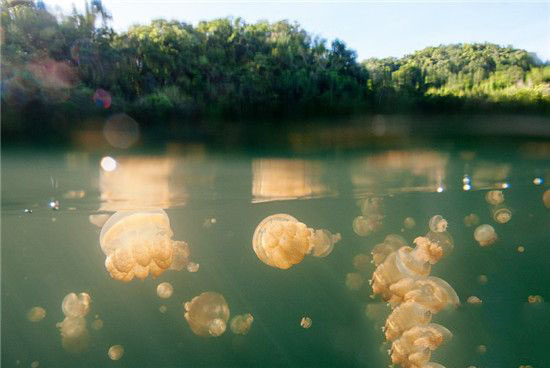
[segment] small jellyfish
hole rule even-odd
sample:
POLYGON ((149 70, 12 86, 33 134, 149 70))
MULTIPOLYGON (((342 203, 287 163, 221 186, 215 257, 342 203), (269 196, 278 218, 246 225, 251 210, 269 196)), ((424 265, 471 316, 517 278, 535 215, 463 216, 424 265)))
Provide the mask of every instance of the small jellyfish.
POLYGON ((38 368, 39 366, 39 361, 33 361, 31 364, 31 368, 38 368))
POLYGON ((357 216, 353 221, 352 226, 355 233, 359 236, 365 237, 376 231, 380 229, 382 225, 382 216, 377 214, 373 214, 365 216, 357 216))
POLYGON ((182 259, 187 253, 183 242, 173 241, 171 238, 173 234, 167 214, 161 209, 154 210, 134 211, 120 211, 111 216, 101 229, 100 240, 101 249, 106 256, 105 265, 112 278, 129 283, 134 277, 144 280, 150 273, 153 277, 157 277, 172 266, 175 259, 178 264, 173 266, 174 270, 181 267, 182 259))
POLYGON ((482 304, 482 300, 476 296, 471 296, 467 298, 467 302, 470 304, 482 304))
POLYGON ((104 323, 103 322, 101 319, 96 319, 91 323, 91 327, 96 331, 102 329, 104 323))
POLYGON ((479 217, 475 214, 472 213, 464 217, 464 223, 466 227, 476 226, 478 225, 480 221, 479 217))
POLYGON ((44 319, 46 315, 46 310, 41 307, 37 306, 30 309, 27 314, 27 319, 31 322, 38 322, 44 319))
POLYGON ((414 218, 410 217, 406 217, 408 218, 405 218, 403 224, 406 229, 411 229, 415 227, 416 226, 416 222, 415 222, 414 218))
POLYGON ((478 345, 477 348, 477 352, 480 354, 485 354, 487 352, 487 348, 486 345, 478 345))
POLYGON ((276 268, 287 269, 301 262, 306 254, 311 254, 317 257, 325 257, 332 251, 334 244, 341 239, 340 234, 332 234, 325 229, 316 230, 308 227, 290 215, 284 214, 277 214, 265 218, 257 227, 254 233, 252 242, 254 251, 260 260, 266 264, 276 268))
POLYGON ((72 353, 79 353, 84 351, 88 348, 89 334, 86 325, 86 321, 84 317, 71 317, 67 316, 64 320, 56 325, 61 330, 62 343, 62 347, 66 350, 72 353))
POLYGON ((124 354, 124 347, 121 345, 114 345, 110 347, 108 351, 108 357, 112 360, 116 361, 121 359, 124 354))
POLYGON ((163 314, 167 312, 167 306, 165 305, 161 305, 159 308, 159 312, 163 314))
POLYGON ((91 300, 90 295, 84 292, 80 293, 77 297, 77 294, 73 292, 66 295, 62 302, 62 310, 65 316, 70 317, 83 317, 87 315, 90 308, 91 300))
POLYGON ((474 239, 478 242, 480 246, 484 247, 489 246, 495 242, 498 238, 497 234, 492 226, 487 224, 484 224, 477 227, 474 232, 474 239))
POLYGON ((230 328, 233 333, 239 335, 246 335, 249 331, 254 320, 253 316, 249 313, 241 315, 238 315, 233 318, 230 323, 230 328))
POLYGON ((440 215, 435 215, 430 219, 429 223, 429 227, 432 232, 440 233, 446 231, 448 224, 446 220, 440 215))
POLYGON ((538 295, 529 295, 528 298, 528 303, 532 304, 536 304, 544 302, 542 296, 538 295))
POLYGON ((492 215, 495 222, 502 224, 506 223, 510 221, 512 217, 512 213, 510 209, 506 207, 500 206, 498 206, 492 209, 492 215))
POLYGON ((487 276, 482 274, 478 276, 478 282, 483 285, 487 283, 488 282, 488 278, 487 276))
POLYGON ((363 271, 367 268, 369 263, 370 263, 370 259, 366 254, 360 253, 355 256, 353 260, 353 265, 355 269, 359 271, 363 271))
POLYGON ((173 292, 173 286, 168 282, 162 282, 164 283, 160 283, 157 287, 157 294, 160 298, 164 299, 167 299, 171 297, 173 292))
POLYGON ((485 198, 487 202, 488 203, 492 205, 498 205, 504 202, 504 196, 502 191, 498 190, 493 190, 486 193, 485 198))
POLYGON ((517 248, 517 252, 520 253, 524 253, 525 249, 525 247, 523 246, 518 246, 517 248))
POLYGON ((203 292, 198 296, 194 297, 191 301, 184 304, 185 310, 184 316, 188 323, 191 329, 196 335, 206 337, 216 337, 221 335, 225 332, 230 314, 229 308, 224 298, 221 294, 214 292, 203 292))
POLYGON ((543 194, 542 200, 543 200, 544 205, 548 208, 550 208, 550 189, 547 189, 543 194))
POLYGON ((306 316, 305 316, 301 319, 300 323, 301 327, 305 329, 309 329, 311 327, 312 323, 312 319, 306 316))
POLYGON ((187 265, 187 271, 191 273, 197 272, 199 270, 200 266, 198 263, 190 262, 187 265))
POLYGON ((345 283, 347 288, 350 290, 360 290, 365 280, 361 274, 355 272, 353 273, 349 273, 346 275, 346 279, 345 283))
POLYGON ((94 215, 89 215, 89 222, 94 225, 98 227, 102 227, 109 218, 111 216, 107 214, 92 214, 94 215))

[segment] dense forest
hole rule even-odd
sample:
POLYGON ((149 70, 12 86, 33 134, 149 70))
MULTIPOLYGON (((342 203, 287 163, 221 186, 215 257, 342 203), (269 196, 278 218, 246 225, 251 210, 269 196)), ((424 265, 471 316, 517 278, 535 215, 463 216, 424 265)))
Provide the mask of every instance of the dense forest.
POLYGON ((53 131, 70 129, 94 116, 125 112, 153 129, 167 121, 187 122, 207 118, 230 120, 255 117, 312 116, 361 112, 383 113, 402 112, 454 112, 493 111, 550 113, 550 66, 524 50, 490 44, 458 44, 426 48, 401 58, 370 59, 359 63, 355 52, 338 39, 330 43, 305 31, 297 24, 286 21, 247 23, 240 19, 227 18, 201 22, 197 26, 177 21, 156 20, 148 25, 136 25, 119 34, 110 27, 110 15, 99 0, 92 0, 81 14, 75 10, 70 15, 52 14, 41 0, 1 0, 2 102, 3 131, 39 135, 53 131))

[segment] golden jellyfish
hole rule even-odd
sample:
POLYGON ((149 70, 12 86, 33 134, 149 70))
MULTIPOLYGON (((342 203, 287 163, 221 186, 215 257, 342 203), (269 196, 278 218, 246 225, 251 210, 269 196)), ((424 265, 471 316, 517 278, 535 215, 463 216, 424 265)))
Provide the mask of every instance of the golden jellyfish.
POLYGON ((415 227, 416 226, 416 222, 415 222, 414 218, 410 217, 408 217, 404 219, 403 226, 407 229, 411 229, 415 227))
POLYGON ((188 323, 191 329, 196 335, 206 337, 216 337, 221 335, 225 332, 230 314, 228 305, 225 299, 221 294, 214 292, 203 292, 198 296, 194 297, 191 301, 184 304, 185 310, 184 316, 188 323))
POLYGON ((485 354, 487 352, 487 348, 486 345, 485 345, 481 344, 483 345, 478 345, 477 348, 477 352, 480 354, 485 354))
POLYGON ((431 321, 432 315, 431 311, 426 306, 412 301, 399 304, 390 314, 386 320, 386 323, 384 328, 384 332, 386 340, 391 341, 396 339, 406 331, 415 326, 427 324, 431 321))
POLYGON ((502 224, 504 224, 510 221, 512 217, 512 213, 510 209, 506 207, 502 206, 498 206, 492 209, 492 215, 495 222, 502 224))
POLYGON ((97 331, 101 329, 102 329, 103 325, 103 321, 100 319, 95 319, 91 324, 92 328, 97 331))
POLYGON ((517 252, 519 253, 523 253, 525 251, 525 247, 523 246, 518 246, 517 248, 517 252))
POLYGON ((498 238, 497 234, 492 226, 487 224, 484 224, 477 227, 474 232, 474 239, 478 242, 480 246, 484 247, 492 245, 498 238))
POLYGON ((30 309, 27 314, 27 319, 31 322, 38 322, 44 319, 46 315, 46 310, 41 307, 37 306, 30 309))
POLYGON ((528 298, 528 303, 532 304, 536 304, 544 302, 542 296, 538 295, 529 295, 528 298))
POLYGON ((544 205, 548 208, 550 208, 550 189, 547 189, 543 194, 542 200, 543 200, 544 205))
POLYGON ((173 292, 173 286, 168 282, 162 282, 164 283, 160 283, 157 287, 157 294, 160 298, 164 299, 167 299, 171 297, 173 292))
POLYGON ((143 280, 150 274, 155 278, 168 269, 178 270, 185 267, 189 253, 186 242, 174 241, 171 238, 173 234, 167 214, 161 209, 133 211, 120 211, 111 216, 101 229, 100 240, 101 249, 106 256, 105 266, 113 279, 128 282, 135 277, 143 280))
POLYGON ((350 290, 357 290, 361 289, 362 286, 365 280, 364 280, 362 275, 358 273, 354 272, 353 273, 349 273, 346 275, 346 279, 345 283, 347 288, 350 290))
POLYGON ((124 354, 124 347, 121 345, 114 345, 110 347, 108 351, 108 356, 111 360, 116 361, 121 359, 124 354))
POLYGON ((333 234, 326 230, 322 229, 318 230, 307 227, 304 223, 300 222, 295 218, 286 214, 278 214, 269 216, 260 222, 254 233, 252 242, 254 251, 260 260, 266 264, 276 268, 287 269, 296 264, 300 263, 307 254, 311 254, 316 257, 324 257, 331 253, 335 243, 341 239, 340 234, 333 234))
POLYGON ((480 221, 479 216, 473 213, 470 214, 464 217, 464 223, 466 227, 476 226, 478 225, 480 221))
POLYGON ((253 316, 249 313, 241 315, 234 316, 230 323, 230 328, 233 333, 239 335, 246 335, 249 331, 254 320, 253 316))
POLYGON ((78 295, 74 292, 66 295, 62 302, 62 310, 65 316, 70 317, 83 317, 87 315, 89 311, 91 302, 91 298, 88 293, 83 292, 78 295))
POLYGON ((502 191, 498 190, 493 190, 486 193, 485 198, 487 202, 488 203, 492 205, 498 205, 504 202, 504 195, 502 191))
POLYGON ((38 368, 39 366, 39 362, 37 361, 33 361, 31 364, 31 368, 38 368))
POLYGON ((488 282, 488 278, 487 276, 482 274, 478 276, 478 282, 483 285, 487 283, 488 282))
POLYGON ((398 235, 394 234, 389 234, 382 243, 375 245, 371 253, 372 257, 373 263, 377 266, 382 263, 386 259, 388 255, 400 248, 407 245, 405 239, 398 235))
POLYGON ((467 302, 470 304, 482 304, 482 300, 479 297, 475 296, 471 296, 467 298, 467 302))
POLYGON ((378 230, 382 226, 382 222, 383 216, 376 214, 373 214, 365 216, 357 216, 353 221, 352 226, 355 233, 359 236, 365 237, 378 230))
POLYGON ((393 364, 399 364, 404 367, 423 367, 428 363, 431 358, 431 353, 440 346, 443 342, 448 340, 452 337, 452 333, 447 329, 441 325, 430 323, 431 324, 417 326, 405 331, 401 337, 393 342, 390 352, 391 358, 393 364))
POLYGON ((167 306, 165 305, 161 305, 159 308, 159 312, 163 314, 167 312, 167 306))
POLYGON ((305 316, 301 319, 300 323, 301 327, 305 329, 309 329, 311 327, 312 323, 312 319, 306 316, 305 316))
POLYGON ((429 223, 429 227, 432 232, 435 232, 440 233, 446 231, 448 224, 446 220, 440 215, 435 215, 430 219, 429 223))
POLYGON ((200 266, 198 263, 190 262, 189 262, 187 266, 187 271, 191 273, 197 272, 199 270, 200 266))

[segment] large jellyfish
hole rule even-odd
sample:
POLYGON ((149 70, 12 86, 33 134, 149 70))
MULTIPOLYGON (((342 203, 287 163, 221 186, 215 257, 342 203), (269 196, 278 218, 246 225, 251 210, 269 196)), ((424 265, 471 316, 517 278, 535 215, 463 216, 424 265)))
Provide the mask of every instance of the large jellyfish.
POLYGON ((317 230, 308 227, 303 223, 299 222, 296 218, 286 214, 276 214, 265 218, 257 227, 254 233, 252 242, 254 251, 260 260, 266 264, 276 268, 287 269, 296 264, 300 263, 307 254, 311 254, 316 257, 324 257, 331 253, 335 243, 341 239, 340 234, 333 234, 326 230, 322 229, 317 230))
POLYGON ((101 249, 107 257, 105 263, 106 267, 113 279, 129 282, 135 277, 143 280, 150 274, 155 278, 168 269, 180 270, 188 264, 189 249, 185 242, 171 240, 173 234, 167 214, 161 208, 156 210, 126 211, 117 212, 109 218, 101 230, 100 239, 101 249))
POLYGON ((188 323, 191 329, 196 335, 206 337, 216 337, 221 335, 225 332, 230 314, 230 311, 227 303, 221 294, 214 292, 203 292, 198 296, 194 297, 191 301, 184 304, 185 312, 184 316, 188 323))
POLYGON ((478 242, 480 246, 484 247, 492 245, 498 238, 497 234, 492 226, 487 224, 484 224, 477 227, 474 232, 474 239, 478 242))
POLYGON ((401 337, 392 343, 391 354, 392 364, 399 364, 404 367, 424 367, 429 361, 431 357, 431 352, 439 347, 443 342, 448 340, 452 337, 452 333, 447 329, 441 325, 430 323, 431 324, 417 326, 405 331, 401 337))

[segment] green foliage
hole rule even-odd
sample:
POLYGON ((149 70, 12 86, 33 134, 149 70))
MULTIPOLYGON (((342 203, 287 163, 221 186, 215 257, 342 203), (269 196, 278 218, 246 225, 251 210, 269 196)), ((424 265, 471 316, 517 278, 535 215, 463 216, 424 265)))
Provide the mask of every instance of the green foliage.
MULTIPOLYGON (((99 0, 88 2, 82 15, 75 10, 69 16, 57 17, 47 12, 43 4, 27 0, 0 0, 2 7, 2 110, 10 120, 35 116, 34 111, 55 126, 55 119, 81 118, 106 113, 91 100, 95 90, 100 88, 110 92, 113 101, 111 109, 129 112, 150 126, 164 122, 199 117, 244 117, 347 113, 357 111, 384 112, 427 110, 497 110, 550 111, 550 66, 540 65, 536 58, 523 50, 489 44, 460 44, 425 48, 402 58, 368 59, 359 65, 355 52, 338 39, 327 45, 326 41, 312 36, 297 24, 284 21, 249 24, 238 18, 226 18, 200 23, 196 26, 177 21, 155 20, 148 25, 137 25, 122 33, 116 33, 107 25, 111 17, 99 0), (58 117, 62 111, 66 117, 58 117)), ((11 121, 7 126, 18 129, 11 121)))

